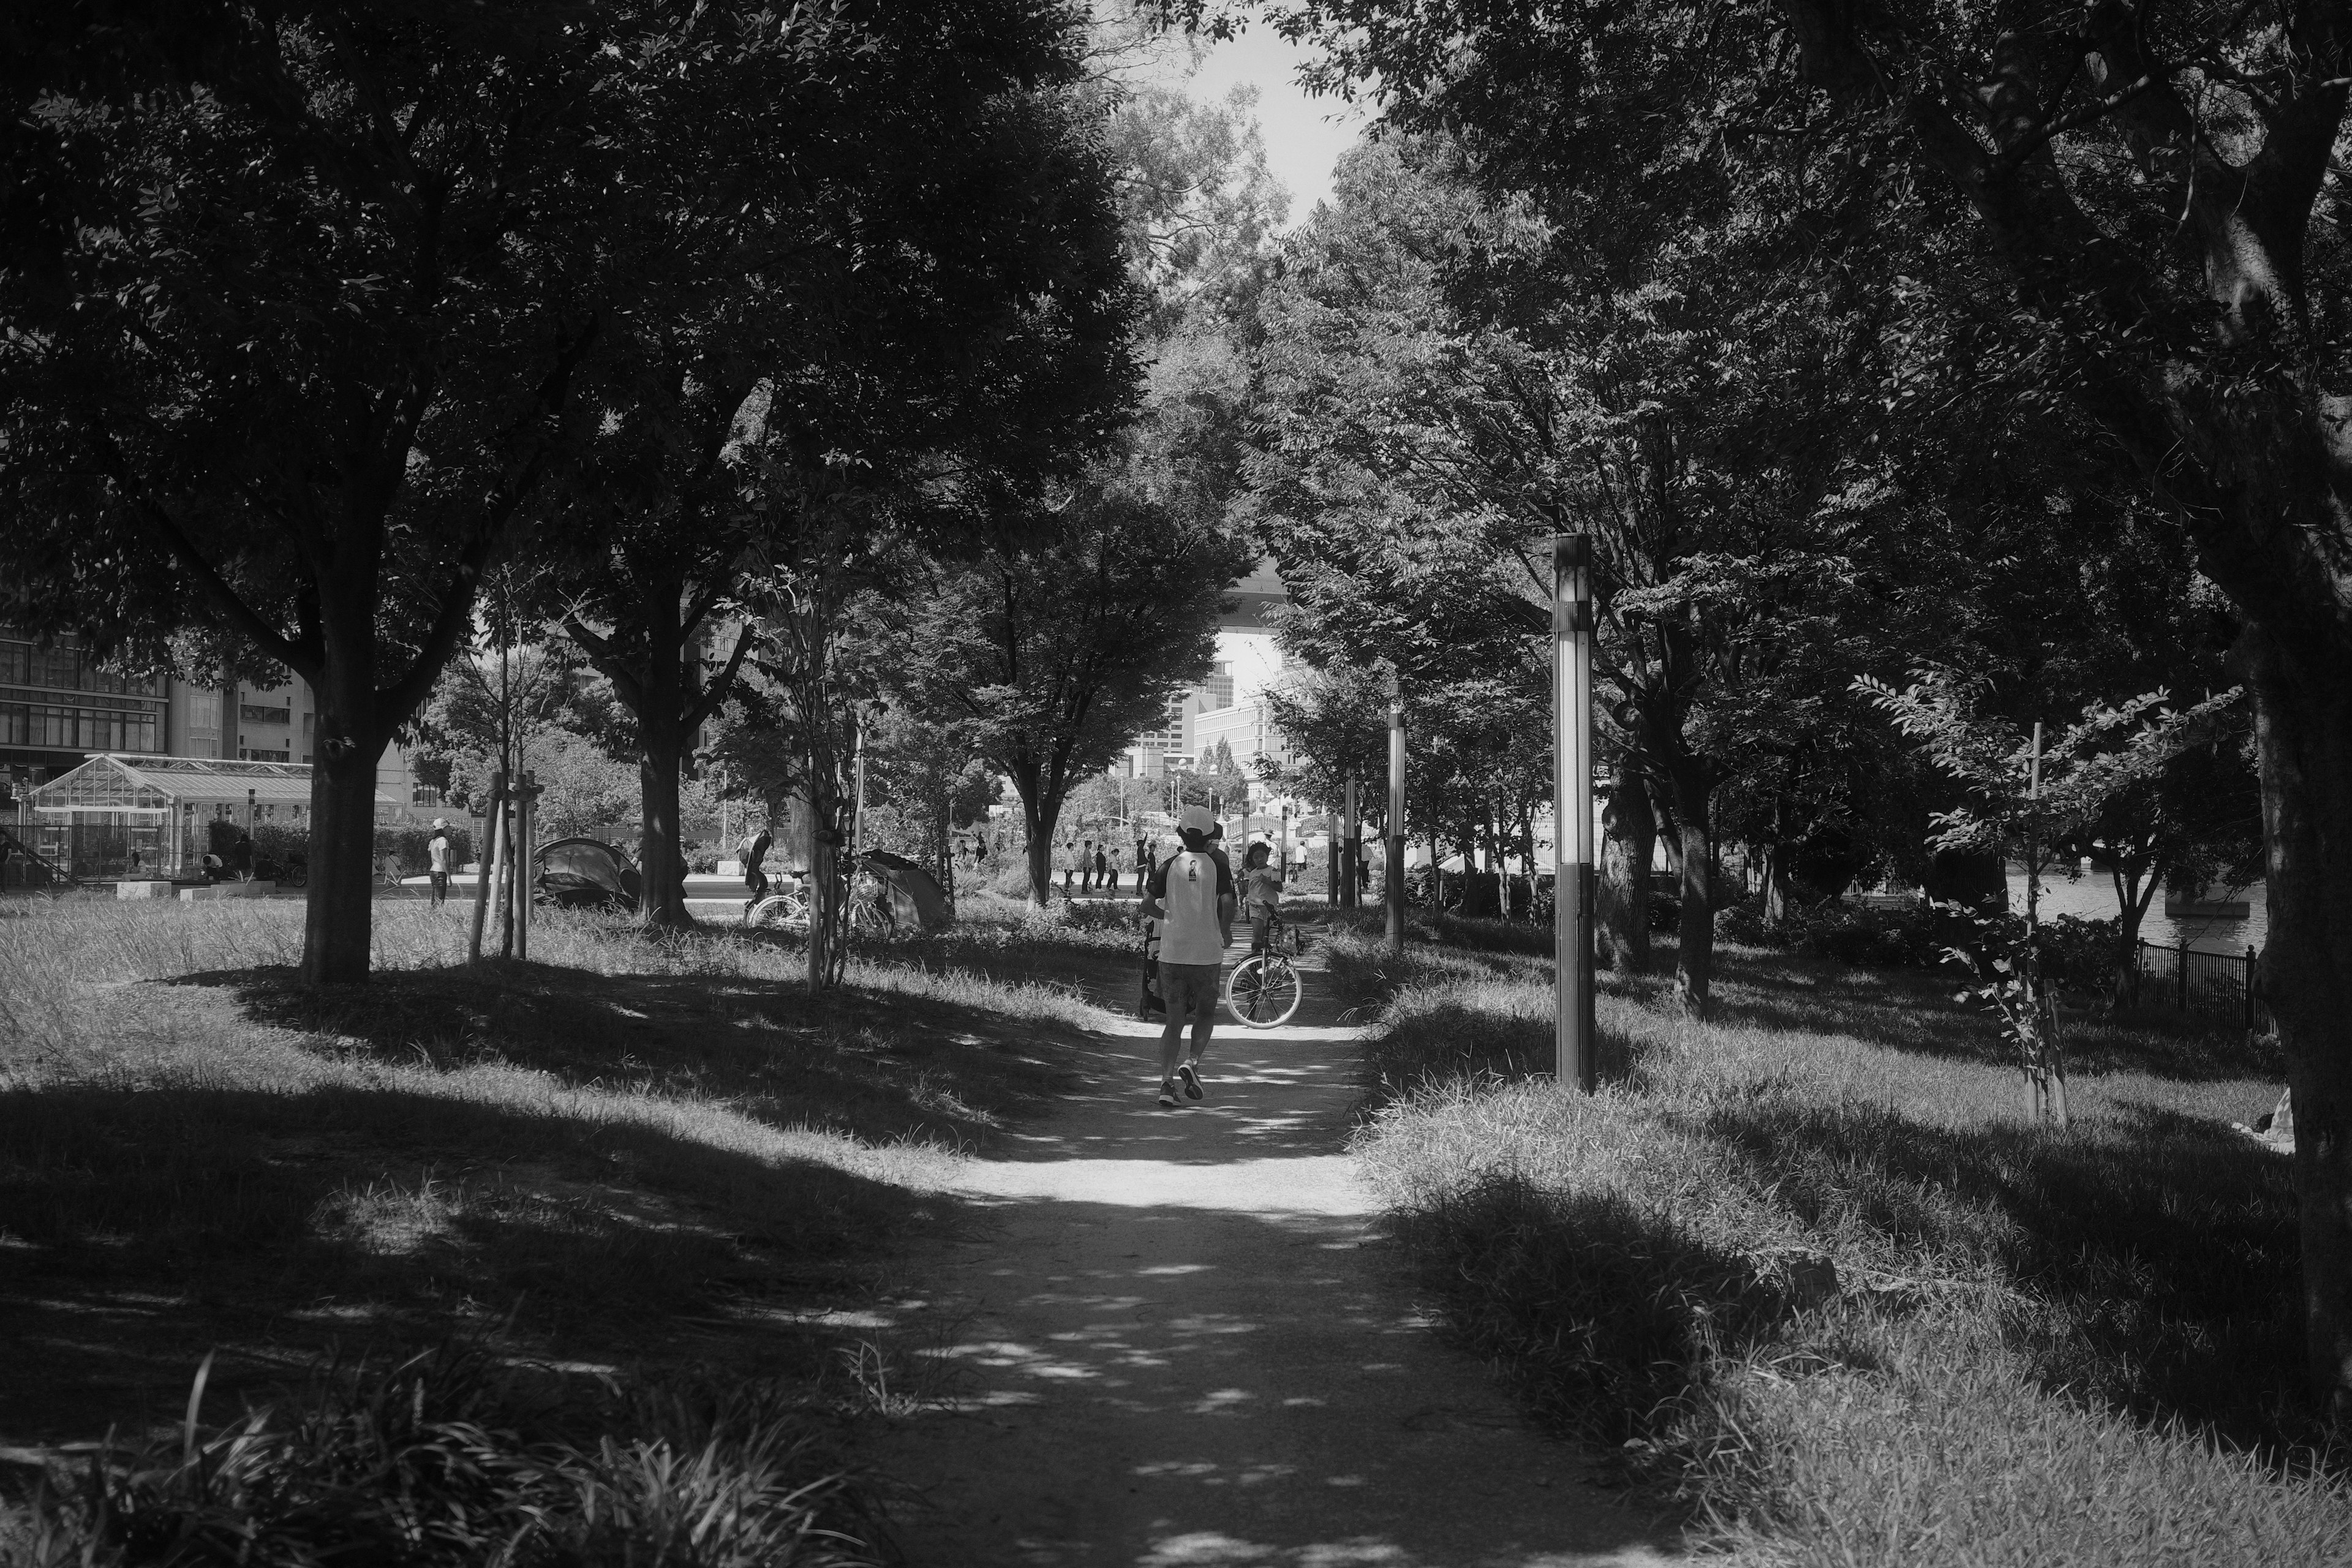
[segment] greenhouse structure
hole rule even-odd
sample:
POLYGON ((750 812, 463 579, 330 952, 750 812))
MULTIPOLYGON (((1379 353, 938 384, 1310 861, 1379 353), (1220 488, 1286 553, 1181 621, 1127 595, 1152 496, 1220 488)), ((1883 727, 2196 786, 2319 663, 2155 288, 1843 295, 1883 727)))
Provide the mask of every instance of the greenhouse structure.
MULTIPOLYGON (((248 834, 261 822, 299 828, 307 826, 313 771, 309 764, 104 752, 23 795, 17 833, 36 854, 78 880, 139 878, 198 879, 212 821, 231 821, 248 834)), ((378 806, 393 804, 379 795, 378 806)))

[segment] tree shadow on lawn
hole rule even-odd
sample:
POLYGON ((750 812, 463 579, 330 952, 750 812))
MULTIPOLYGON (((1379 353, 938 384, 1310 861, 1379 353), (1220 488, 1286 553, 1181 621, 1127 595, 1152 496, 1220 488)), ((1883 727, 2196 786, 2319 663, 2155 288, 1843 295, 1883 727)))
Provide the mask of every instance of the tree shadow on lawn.
POLYGON ((197 1361, 217 1347, 216 1387, 250 1391, 294 1379, 331 1351, 414 1346, 454 1334, 487 1338, 511 1354, 625 1365, 725 1364, 733 1374, 808 1376, 829 1359, 839 1334, 796 1324, 814 1305, 870 1300, 879 1284, 879 1240, 947 1231, 961 1223, 960 1205, 808 1160, 760 1158, 640 1125, 388 1089, 331 1088, 290 1091, 79 1085, 0 1092, 0 1340, 12 1347, 0 1387, 0 1432, 10 1444, 93 1438, 116 1423, 131 1432, 174 1418, 197 1361))
POLYGON ((1920 1123, 1885 1108, 1754 1103, 1717 1105, 1692 1121, 1696 1131, 1732 1154, 1752 1184, 1828 1237, 1853 1226, 1924 1257, 1930 1272, 1993 1275, 2027 1304, 2005 1313, 2004 1332, 2040 1366, 2046 1390, 2090 1399, 2151 1423, 2175 1419, 2279 1460, 2286 1450, 2318 1437, 2318 1412, 2299 1403, 2305 1364, 2298 1301, 2298 1222, 2288 1163, 2219 1123, 2156 1106, 2119 1106, 2122 1116, 2061 1134, 1998 1122, 1959 1131, 1920 1123))
POLYGON ((906 965, 937 973, 966 972, 1008 984, 1034 984, 1065 991, 1088 1003, 1121 1014, 1132 1009, 1143 964, 1141 930, 1113 924, 1083 929, 1043 923, 1023 926, 974 922, 935 932, 862 940, 854 951, 858 957, 906 965))
POLYGON ((226 987, 253 1022, 310 1034, 307 1047, 441 1070, 498 1063, 545 1072, 568 1087, 724 1100, 730 1109, 774 1127, 818 1127, 876 1142, 900 1139, 982 1149, 998 1141, 1007 1124, 1044 1113, 1087 1040, 1077 1031, 936 1000, 848 988, 819 996, 767 983, 706 976, 607 974, 527 963, 500 963, 481 967, 381 971, 364 986, 306 989, 289 968, 194 974, 176 984, 226 987))
MULTIPOLYGON (((1843 1034, 1893 1048, 1948 1059, 2004 1067, 2016 1066, 2013 1048, 2002 1038, 1999 1023, 1978 1005, 1953 1000, 1966 978, 1956 968, 1933 971, 1863 969, 1782 953, 1738 951, 1720 956, 1710 1021, 1727 1026, 1745 1025, 1787 1032, 1843 1034)), ((2183 1082, 2209 1083, 2248 1079, 2284 1081, 2284 1058, 2274 1044, 2249 1039, 2243 1028, 2203 1015, 2143 1010, 2113 1016, 2098 1005, 2070 1005, 2061 1013, 2069 1072, 2090 1074, 2136 1072, 2183 1082)))

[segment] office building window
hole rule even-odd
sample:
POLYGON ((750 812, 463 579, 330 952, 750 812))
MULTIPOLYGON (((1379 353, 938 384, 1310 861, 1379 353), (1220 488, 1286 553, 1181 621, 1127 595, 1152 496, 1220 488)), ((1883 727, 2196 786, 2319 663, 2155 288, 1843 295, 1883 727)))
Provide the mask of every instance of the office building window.
POLYGON ((0 745, 97 752, 154 752, 159 751, 157 713, 148 710, 76 708, 35 703, 0 702, 0 745))
POLYGON ((289 751, 259 749, 240 746, 238 755, 241 760, 285 763, 291 760, 289 751))
POLYGON ((0 685, 152 698, 159 694, 159 684, 155 678, 127 676, 100 669, 81 649, 71 647, 39 647, 24 640, 0 639, 0 685))
POLYGON ((241 721, 257 724, 287 725, 290 723, 290 710, 284 707, 270 707, 248 703, 240 704, 239 711, 241 721))

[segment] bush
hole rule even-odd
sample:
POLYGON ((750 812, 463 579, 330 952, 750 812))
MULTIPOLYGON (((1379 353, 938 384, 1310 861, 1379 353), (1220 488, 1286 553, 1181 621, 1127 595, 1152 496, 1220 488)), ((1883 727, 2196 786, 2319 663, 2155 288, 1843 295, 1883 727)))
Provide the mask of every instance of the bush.
POLYGON ((686 855, 689 873, 706 875, 716 874, 722 853, 715 848, 705 848, 698 846, 689 847, 686 855))
MULTIPOLYGON (((389 1568, 452 1568, 486 1563, 581 1564, 581 1568, 760 1568, 873 1563, 866 1509, 850 1479, 817 1439, 814 1414, 757 1384, 663 1384, 603 1395, 580 1407, 537 1396, 475 1353, 439 1352, 384 1371, 333 1371, 297 1404, 262 1406, 210 1433, 195 1424, 134 1450, 107 1449, 36 1499, 28 1538, 5 1555, 25 1568, 133 1568, 145 1564, 217 1563, 304 1564, 339 1560, 389 1568)), ((199 1371, 192 1410, 200 1406, 206 1372, 199 1371)))
POLYGON ((1071 930, 1087 931, 1109 931, 1139 932, 1141 928, 1140 902, 1133 900, 1072 900, 1057 907, 1056 913, 1060 924, 1071 930))
POLYGON ((1790 907, 1778 925, 1764 921, 1760 895, 1717 911, 1716 926, 1718 936, 1748 945, 1774 948, 1861 967, 1930 967, 1942 962, 1948 940, 1941 919, 1923 905, 1891 910, 1842 902, 1790 907))

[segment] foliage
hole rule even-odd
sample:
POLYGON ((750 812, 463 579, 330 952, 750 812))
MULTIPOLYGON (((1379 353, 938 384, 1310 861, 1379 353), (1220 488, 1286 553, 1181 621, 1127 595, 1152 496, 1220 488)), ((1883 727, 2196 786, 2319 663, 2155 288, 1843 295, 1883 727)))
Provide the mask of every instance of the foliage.
POLYGON ((864 1497, 819 1437, 814 1415, 770 1386, 656 1384, 617 1391, 583 1410, 565 1410, 493 1371, 487 1353, 443 1349, 392 1366, 329 1367, 300 1402, 255 1407, 225 1426, 207 1430, 199 1421, 211 1361, 199 1370, 181 1432, 142 1447, 104 1447, 37 1500, 28 1543, 13 1559, 24 1568, 114 1567, 217 1559, 303 1565, 342 1559, 401 1565, 564 1563, 708 1568, 803 1563, 817 1568, 876 1562, 864 1497))
POLYGON ((2105 1022, 2078 1031, 2077 1129, 2061 1139, 1982 1109, 2009 1068, 1930 977, 1727 952, 1719 1023, 1689 1025, 1653 982, 1605 978, 1599 1014, 1612 1080, 1600 1097, 1562 1095, 1549 1083, 1551 995, 1543 964, 1416 943, 1367 1050, 1381 1106, 1353 1147, 1455 1334, 1496 1363, 1538 1420, 1605 1444, 1627 1470, 1737 1556, 1805 1563, 2039 1562, 2169 1563, 2190 1539, 2200 1560, 2242 1564, 2352 1552, 2352 1502, 2321 1411, 2276 1394, 2301 1357, 2291 1315, 2296 1225, 2288 1164, 2221 1124, 2275 1100, 2274 1065, 2219 1037, 2175 1057, 2167 1042, 2105 1022))

